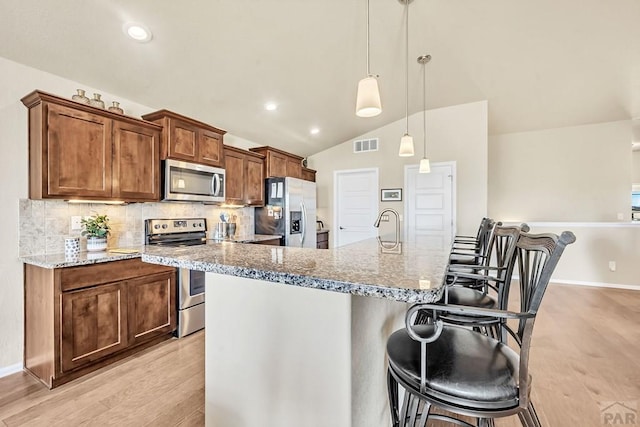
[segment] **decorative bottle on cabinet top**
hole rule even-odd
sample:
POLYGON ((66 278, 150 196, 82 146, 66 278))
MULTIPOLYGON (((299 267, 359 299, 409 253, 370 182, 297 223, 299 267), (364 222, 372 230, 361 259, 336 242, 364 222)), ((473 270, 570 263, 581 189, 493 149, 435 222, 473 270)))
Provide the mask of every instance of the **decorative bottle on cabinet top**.
POLYGON ((90 101, 88 97, 85 96, 85 90, 81 89, 77 89, 77 94, 76 94, 72 96, 72 100, 84 104, 89 104, 90 101))
POLYGON ((108 107, 108 110, 115 113, 120 114, 124 114, 124 110, 119 106, 119 102, 115 101, 113 101, 112 104, 112 106, 108 107))
POLYGON ((90 100, 89 105, 99 108, 100 108, 104 109, 105 105, 103 101, 101 99, 101 94, 97 93, 94 93, 94 98, 90 100))

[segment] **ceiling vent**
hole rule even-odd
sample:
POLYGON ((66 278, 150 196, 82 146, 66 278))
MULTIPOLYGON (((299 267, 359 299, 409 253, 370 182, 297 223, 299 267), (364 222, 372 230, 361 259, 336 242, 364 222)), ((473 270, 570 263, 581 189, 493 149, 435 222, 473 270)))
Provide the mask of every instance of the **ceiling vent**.
POLYGON ((369 139, 357 140, 353 141, 353 152, 358 153, 374 151, 378 151, 378 147, 379 139, 377 138, 373 138, 369 139))

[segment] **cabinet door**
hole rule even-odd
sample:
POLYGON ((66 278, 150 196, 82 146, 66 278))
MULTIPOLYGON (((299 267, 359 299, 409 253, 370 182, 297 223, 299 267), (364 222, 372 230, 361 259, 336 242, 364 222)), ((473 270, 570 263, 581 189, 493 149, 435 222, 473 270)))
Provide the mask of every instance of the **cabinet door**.
POLYGON ((159 141, 160 135, 159 131, 138 125, 115 121, 114 125, 113 168, 113 198, 132 199, 138 201, 160 201, 160 180, 159 141))
POLYGON ((264 178, 271 177, 287 177, 287 156, 274 152, 270 151, 267 155, 267 176, 264 178))
POLYGON ((248 156, 246 159, 246 178, 245 199, 250 206, 264 206, 265 202, 264 179, 264 160, 248 156))
POLYGON ((112 144, 111 119, 85 112, 54 104, 48 104, 46 146, 46 165, 42 165, 42 172, 47 178, 47 196, 62 196, 95 197, 102 198, 111 197, 112 189, 112 144))
POLYGON ((296 158, 288 157, 286 163, 286 176, 291 177, 302 179, 302 168, 300 160, 296 158))
POLYGON ((175 272, 170 273, 162 273, 131 280, 127 282, 128 288, 129 342, 133 345, 176 330, 175 277, 175 272))
POLYGON ((62 293, 62 297, 61 366, 63 372, 69 371, 121 350, 127 347, 127 293, 124 281, 111 284, 103 285, 76 291, 62 293))
POLYGON ((226 202, 232 204, 245 204, 245 156, 234 151, 229 150, 225 150, 225 163, 226 177, 225 192, 226 202))
POLYGON ((302 168, 302 179, 313 182, 315 182, 315 177, 316 171, 312 170, 313 169, 302 168))
POLYGON ((168 156, 171 158, 194 162, 198 161, 197 160, 198 128, 194 126, 175 119, 170 119, 169 123, 168 156))
POLYGON ((224 153, 223 150, 223 142, 222 135, 209 130, 201 129, 200 131, 198 144, 198 162, 204 164, 219 167, 223 166, 224 153))

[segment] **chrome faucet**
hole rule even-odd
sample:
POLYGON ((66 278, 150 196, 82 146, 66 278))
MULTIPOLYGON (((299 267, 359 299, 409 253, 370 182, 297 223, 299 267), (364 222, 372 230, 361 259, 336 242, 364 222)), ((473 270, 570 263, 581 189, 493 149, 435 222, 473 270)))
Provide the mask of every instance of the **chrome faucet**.
POLYGON ((394 214, 395 218, 396 227, 395 228, 395 241, 393 246, 386 246, 382 241, 379 236, 377 237, 383 252, 388 251, 392 251, 394 252, 399 251, 400 245, 400 220, 398 212, 395 210, 390 208, 386 208, 380 212, 374 224, 374 227, 379 228, 383 215, 388 212, 394 214))

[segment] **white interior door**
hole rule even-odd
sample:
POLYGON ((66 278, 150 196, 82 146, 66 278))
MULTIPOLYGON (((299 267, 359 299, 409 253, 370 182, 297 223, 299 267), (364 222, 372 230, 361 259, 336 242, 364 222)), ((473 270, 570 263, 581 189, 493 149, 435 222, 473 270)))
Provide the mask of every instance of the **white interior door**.
POLYGON ((334 171, 334 233, 334 247, 341 246, 377 236, 377 230, 373 225, 376 219, 378 204, 378 169, 361 169, 357 170, 334 171))
POLYGON ((405 209, 406 214, 405 229, 405 236, 419 241, 428 248, 443 249, 450 247, 455 229, 455 162, 445 162, 441 163, 433 163, 429 174, 418 174, 419 165, 410 165, 405 167, 405 186, 406 190, 405 209))

